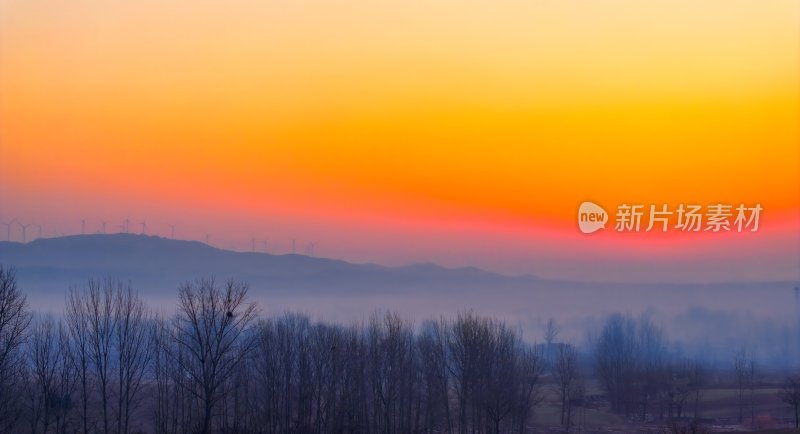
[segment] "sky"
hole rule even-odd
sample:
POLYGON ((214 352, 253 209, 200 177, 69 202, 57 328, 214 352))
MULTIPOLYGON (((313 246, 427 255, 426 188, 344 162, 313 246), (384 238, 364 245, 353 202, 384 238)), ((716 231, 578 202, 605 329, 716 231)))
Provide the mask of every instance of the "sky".
MULTIPOLYGON (((167 236, 205 241, 217 247, 278 253, 302 252, 313 242, 315 255, 391 265, 426 262, 569 280, 663 282, 800 280, 800 3, 793 0, 623 1, 419 1, 308 0, 302 1, 90 1, 0 0, 0 220, 29 223, 26 239, 66 234, 87 233, 118 231, 128 217, 131 231, 167 236), (725 204, 763 207, 758 232, 617 232, 613 228, 613 214, 620 203, 646 205, 725 204), (612 216, 605 230, 586 235, 577 229, 577 208, 587 199, 604 207, 612 216)), ((12 224, 11 240, 22 241, 22 227, 12 224)))

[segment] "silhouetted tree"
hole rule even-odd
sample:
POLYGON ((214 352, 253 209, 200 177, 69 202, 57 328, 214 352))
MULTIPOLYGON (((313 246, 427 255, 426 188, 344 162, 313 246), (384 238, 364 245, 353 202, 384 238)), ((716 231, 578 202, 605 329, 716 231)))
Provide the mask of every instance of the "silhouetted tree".
POLYGON ((531 414, 532 408, 539 403, 538 386, 544 364, 540 354, 522 342, 518 334, 507 328, 504 323, 480 317, 471 312, 459 315, 450 328, 448 345, 449 355, 449 370, 452 377, 458 412, 457 425, 460 433, 474 431, 498 433, 504 424, 511 430, 523 430, 531 414), (510 416, 508 423, 503 423, 510 416))
POLYGON ((701 395, 707 380, 707 367, 699 360, 688 360, 686 367, 688 374, 688 388, 694 399, 693 412, 693 417, 696 421, 700 416, 700 411, 701 395))
POLYGON ((49 432, 52 423, 54 433, 67 433, 70 413, 73 409, 73 397, 77 383, 73 365, 68 356, 68 336, 64 326, 49 314, 36 320, 29 335, 27 357, 26 393, 29 406, 28 412, 31 432, 49 432))
POLYGON ((654 397, 658 396, 665 383, 666 340, 661 330, 644 317, 637 322, 628 315, 614 314, 608 318, 595 343, 595 357, 596 371, 601 384, 607 394, 613 411, 618 413, 631 415, 639 411, 644 421, 654 397))
POLYGON ((583 392, 583 386, 578 367, 578 359, 577 352, 572 345, 564 344, 566 345, 560 345, 557 351, 555 361, 553 368, 553 375, 556 381, 558 395, 560 402, 560 423, 568 427, 571 421, 572 405, 577 401, 579 401, 583 392))
POLYGON ((93 399, 99 398, 99 415, 102 432, 126 433, 130 430, 131 414, 136 407, 152 353, 152 322, 143 301, 137 294, 130 284, 111 278, 99 279, 90 279, 84 288, 71 288, 67 300, 65 315, 69 339, 67 354, 72 363, 77 379, 81 405, 80 418, 83 432, 88 433, 93 430, 94 416, 91 412, 93 399))
POLYGON ((548 365, 553 365, 555 353, 554 355, 553 345, 560 332, 560 330, 554 318, 550 318, 545 324, 543 330, 544 340, 546 345, 544 357, 545 361, 548 365))
POLYGON ((641 415, 643 422, 647 419, 648 410, 652 410, 651 405, 660 394, 669 382, 671 373, 669 372, 666 353, 666 341, 662 330, 645 318, 641 318, 638 322, 636 332, 635 364, 641 415))
POLYGON ((405 323, 395 313, 388 313, 381 317, 373 314, 367 329, 368 362, 367 371, 369 400, 372 402, 370 415, 371 427, 370 432, 394 433, 401 432, 412 432, 414 427, 410 426, 414 388, 416 387, 415 360, 413 349, 413 334, 409 325, 405 323))
POLYGON ((179 303, 171 338, 177 343, 176 353, 171 356, 178 363, 181 374, 178 378, 181 387, 200 401, 201 410, 199 432, 206 434, 210 431, 216 406, 226 393, 225 386, 255 344, 251 332, 256 315, 255 304, 248 304, 246 300, 248 285, 230 280, 221 287, 211 278, 185 284, 179 289, 179 303))
POLYGON ((96 382, 96 386, 100 396, 100 404, 103 432, 110 432, 110 427, 112 423, 111 406, 113 373, 112 369, 113 349, 117 316, 116 316, 115 291, 122 290, 122 283, 110 278, 104 279, 91 279, 83 292, 79 295, 80 301, 84 306, 82 313, 86 315, 86 320, 88 327, 88 361, 96 382))
POLYGON ((417 341, 417 350, 419 354, 423 388, 423 399, 425 404, 423 428, 425 432, 444 432, 451 433, 453 424, 451 414, 449 400, 449 392, 451 383, 448 371, 448 330, 446 320, 428 321, 424 323, 417 341))
POLYGON ((14 268, 6 268, 0 264, 0 432, 12 432, 19 419, 21 411, 20 390, 20 381, 24 373, 23 353, 22 348, 25 338, 25 332, 31 320, 31 315, 28 310, 26 299, 17 286, 16 273, 14 268))
POLYGON ((84 301, 84 292, 73 286, 69 291, 66 302, 65 316, 68 338, 68 344, 67 359, 72 363, 78 384, 78 391, 81 403, 80 410, 81 427, 84 434, 88 434, 90 430, 89 401, 92 390, 92 377, 90 371, 90 336, 89 317, 86 303, 84 301))
POLYGON ((748 352, 744 348, 734 354, 734 372, 737 389, 737 393, 739 413, 739 423, 743 423, 744 419, 745 397, 745 392, 750 390, 751 416, 751 420, 754 421, 754 400, 755 378, 755 362, 754 355, 748 352))
POLYGON ((114 300, 114 352, 116 356, 117 390, 117 433, 128 434, 131 420, 131 412, 135 410, 148 366, 153 353, 152 328, 153 322, 142 300, 130 285, 117 287, 114 300))
POLYGON ((636 325, 631 317, 615 314, 608 318, 595 344, 595 359, 597 375, 600 382, 607 394, 613 412, 629 414, 633 411, 635 406, 632 400, 636 380, 637 356, 636 325))
POLYGON ((528 427, 528 423, 532 418, 534 408, 540 404, 542 400, 542 396, 540 392, 540 380, 545 368, 545 364, 543 359, 536 347, 532 347, 528 345, 521 345, 518 349, 515 374, 516 375, 515 388, 514 392, 516 396, 515 405, 512 412, 512 419, 511 423, 513 430, 521 434, 525 432, 528 427))
POLYGON ((793 410, 795 423, 795 428, 800 428, 800 376, 788 376, 785 380, 779 393, 779 398, 793 410))

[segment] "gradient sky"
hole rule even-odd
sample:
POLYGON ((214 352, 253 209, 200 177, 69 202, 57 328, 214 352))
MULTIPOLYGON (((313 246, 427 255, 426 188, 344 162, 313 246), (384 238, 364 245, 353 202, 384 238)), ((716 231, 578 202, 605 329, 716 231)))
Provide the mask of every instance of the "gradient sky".
MULTIPOLYGON (((42 224, 44 236, 78 233, 84 218, 88 232, 97 232, 103 219, 114 232, 124 218, 147 222, 147 233, 167 235, 172 222, 180 239, 205 239, 219 247, 249 250, 253 236, 275 254, 315 241, 317 255, 390 264, 430 261, 452 266, 471 265, 507 273, 531 273, 550 278, 615 281, 691 281, 800 280, 800 3, 794 0, 624 1, 357 1, 86 1, 0 0, 0 218, 42 224), (618 203, 760 203, 764 209, 759 232, 720 234, 619 234, 609 230, 585 236, 576 229, 576 210, 587 199, 613 209, 618 203)), ((11 239, 22 238, 17 226, 11 239)))

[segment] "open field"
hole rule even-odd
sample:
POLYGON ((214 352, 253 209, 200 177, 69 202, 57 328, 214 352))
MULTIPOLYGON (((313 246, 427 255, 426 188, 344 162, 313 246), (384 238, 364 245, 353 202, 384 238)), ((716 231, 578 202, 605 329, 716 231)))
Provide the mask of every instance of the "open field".
MULTIPOLYGON (((794 422, 792 412, 778 397, 779 388, 773 384, 765 384, 755 389, 752 394, 756 404, 750 407, 751 391, 746 391, 744 398, 745 406, 743 410, 744 422, 739 423, 738 391, 734 385, 720 384, 702 391, 698 408, 698 416, 702 432, 800 433, 793 428, 794 422)), ((648 423, 642 423, 639 418, 622 416, 612 413, 596 380, 587 380, 587 405, 573 409, 572 427, 568 431, 560 425, 560 410, 557 393, 552 382, 548 377, 547 385, 542 391, 542 403, 537 407, 533 424, 538 432, 555 433, 668 433, 674 432, 655 415, 648 415, 648 423)), ((693 403, 688 403, 685 421, 677 424, 684 427, 693 415, 693 403)))

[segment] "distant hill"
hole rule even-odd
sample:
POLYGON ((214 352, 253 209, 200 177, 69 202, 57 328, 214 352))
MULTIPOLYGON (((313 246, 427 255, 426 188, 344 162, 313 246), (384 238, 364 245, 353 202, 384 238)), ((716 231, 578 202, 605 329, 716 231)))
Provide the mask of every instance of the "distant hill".
POLYGON ((418 264, 402 267, 389 267, 372 264, 355 264, 343 261, 295 254, 274 255, 263 253, 237 252, 215 248, 200 242, 167 239, 162 237, 130 234, 97 234, 40 239, 25 244, 13 242, 0 242, 0 263, 15 266, 21 278, 40 288, 82 283, 89 278, 109 275, 132 280, 145 288, 175 287, 185 281, 212 275, 222 278, 237 278, 259 286, 264 284, 276 290, 304 291, 321 289, 334 290, 373 290, 377 288, 428 285, 461 286, 517 284, 537 280, 532 277, 509 277, 471 267, 461 268, 446 268, 433 264, 418 264))

